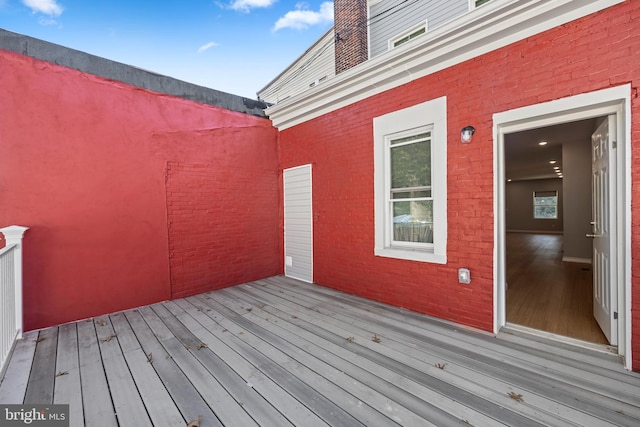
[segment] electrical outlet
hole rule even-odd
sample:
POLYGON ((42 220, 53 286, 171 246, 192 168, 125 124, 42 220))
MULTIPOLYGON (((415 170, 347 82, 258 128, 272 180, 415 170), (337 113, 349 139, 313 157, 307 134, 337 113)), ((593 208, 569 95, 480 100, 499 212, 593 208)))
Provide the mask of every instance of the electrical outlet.
POLYGON ((464 284, 470 284, 471 280, 470 274, 470 270, 466 268, 460 268, 458 271, 458 277, 459 283, 464 284))

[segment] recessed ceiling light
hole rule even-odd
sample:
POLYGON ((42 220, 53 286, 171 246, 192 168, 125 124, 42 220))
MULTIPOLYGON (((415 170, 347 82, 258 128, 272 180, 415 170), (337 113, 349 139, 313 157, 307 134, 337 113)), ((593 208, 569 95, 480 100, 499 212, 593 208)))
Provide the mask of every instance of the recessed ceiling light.
POLYGON ((554 166, 553 168, 554 170, 558 170, 561 168, 558 166, 554 166))
POLYGON ((507 179, 508 182, 512 182, 512 179, 507 179))
POLYGON ((540 141, 538 144, 538 145, 543 146, 548 144, 548 142, 546 141, 540 141))
POLYGON ((551 164, 555 164, 558 162, 556 160, 552 160, 548 162, 551 164))

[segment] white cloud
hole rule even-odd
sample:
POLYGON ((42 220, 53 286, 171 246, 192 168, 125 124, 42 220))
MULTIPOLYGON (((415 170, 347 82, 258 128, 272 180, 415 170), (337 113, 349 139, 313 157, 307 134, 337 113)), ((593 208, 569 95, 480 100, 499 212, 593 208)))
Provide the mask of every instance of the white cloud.
POLYGON ((333 2, 325 2, 321 4, 319 11, 315 11, 309 10, 305 4, 300 3, 296 5, 296 10, 290 11, 288 12, 276 22, 272 30, 275 31, 286 28, 299 29, 305 29, 313 25, 318 25, 333 22, 334 7, 333 2))
POLYGON ((63 10, 62 6, 59 5, 56 0, 22 0, 23 4, 32 9, 33 13, 40 13, 51 16, 59 16, 62 14, 63 10))
POLYGON ((210 42, 203 45, 198 48, 198 53, 202 53, 209 49, 213 47, 218 46, 218 43, 214 42, 210 42))
POLYGON ((228 5, 231 9, 247 13, 254 8, 265 8, 269 7, 274 4, 278 0, 234 0, 228 5))

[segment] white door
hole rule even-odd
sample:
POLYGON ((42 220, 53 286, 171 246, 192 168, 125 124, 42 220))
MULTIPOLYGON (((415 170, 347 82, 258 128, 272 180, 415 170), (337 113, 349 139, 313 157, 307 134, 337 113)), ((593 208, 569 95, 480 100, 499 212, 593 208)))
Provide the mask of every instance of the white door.
POLYGON ((615 174, 612 173, 615 157, 611 152, 615 139, 616 122, 615 115, 609 115, 592 135, 592 218, 593 234, 587 235, 593 238, 593 256, 594 316, 611 345, 617 345, 617 290, 615 260, 615 246, 612 241, 615 237, 614 229, 615 219, 615 174))
POLYGON ((294 278, 313 283, 313 232, 311 164, 285 170, 283 179, 284 183, 284 239, 285 275, 294 278))

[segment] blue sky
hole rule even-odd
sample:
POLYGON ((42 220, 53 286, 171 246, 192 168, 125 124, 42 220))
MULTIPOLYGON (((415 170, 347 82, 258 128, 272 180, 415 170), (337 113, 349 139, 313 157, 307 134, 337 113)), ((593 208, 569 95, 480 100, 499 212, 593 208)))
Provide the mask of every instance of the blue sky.
POLYGON ((256 93, 307 49, 310 45, 330 28, 333 18, 333 3, 325 0, 290 1, 286 0, 160 0, 156 1, 124 0, 0 0, 0 28, 26 35, 194 83, 245 97, 256 98, 256 93))

